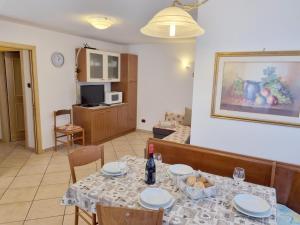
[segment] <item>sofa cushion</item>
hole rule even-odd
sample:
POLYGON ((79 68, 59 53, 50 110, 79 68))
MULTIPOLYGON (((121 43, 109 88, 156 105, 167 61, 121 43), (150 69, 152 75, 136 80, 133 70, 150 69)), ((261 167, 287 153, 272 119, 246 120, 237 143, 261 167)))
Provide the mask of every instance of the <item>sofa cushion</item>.
POLYGON ((300 225, 300 215, 295 212, 284 205, 278 204, 277 205, 277 221, 278 225, 300 225))
POLYGON ((158 125, 160 128, 172 129, 176 129, 176 126, 177 122, 175 121, 160 121, 158 125))
POLYGON ((162 139, 165 140, 170 141, 178 143, 182 143, 182 144, 186 143, 186 142, 190 135, 191 129, 189 126, 178 125, 175 132, 164 138, 162 139))
POLYGON ((184 120, 184 115, 179 114, 171 112, 166 112, 165 115, 165 120, 168 121, 175 121, 182 125, 184 120))
POLYGON ((185 107, 185 113, 183 123, 183 125, 187 126, 191 126, 192 109, 190 108, 185 107))

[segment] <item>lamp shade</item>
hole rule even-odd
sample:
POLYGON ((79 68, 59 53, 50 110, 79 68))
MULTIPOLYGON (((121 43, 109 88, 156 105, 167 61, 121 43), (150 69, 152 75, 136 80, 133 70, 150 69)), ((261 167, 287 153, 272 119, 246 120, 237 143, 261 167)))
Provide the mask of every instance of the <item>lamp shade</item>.
POLYGON ((198 36, 204 34, 204 29, 200 27, 196 21, 192 17, 190 14, 181 8, 174 6, 163 9, 159 12, 149 21, 147 25, 140 30, 144 35, 161 38, 189 38, 198 36))
POLYGON ((110 27, 113 23, 113 21, 106 17, 92 16, 88 18, 88 22, 94 27, 98 29, 106 29, 110 27))

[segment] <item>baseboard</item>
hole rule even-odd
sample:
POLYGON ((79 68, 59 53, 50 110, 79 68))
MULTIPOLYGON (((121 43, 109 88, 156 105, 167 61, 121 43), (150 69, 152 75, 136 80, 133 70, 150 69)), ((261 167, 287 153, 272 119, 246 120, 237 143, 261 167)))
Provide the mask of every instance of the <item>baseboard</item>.
POLYGON ((126 131, 120 133, 112 136, 108 138, 102 140, 91 144, 92 145, 99 145, 112 140, 116 138, 120 137, 129 133, 136 131, 136 130, 137 129, 133 128, 131 129, 130 129, 126 131))
POLYGON ((152 131, 141 129, 136 129, 136 131, 138 131, 151 134, 154 133, 152 131))
MULTIPOLYGON (((131 129, 129 130, 128 130, 119 134, 113 136, 100 141, 100 142, 95 143, 91 144, 86 144, 89 145, 97 145, 102 144, 106 142, 119 137, 135 131, 144 132, 144 133, 153 134, 153 132, 148 130, 138 129, 131 129)), ((51 151, 51 150, 55 150, 55 146, 51 146, 53 147, 50 147, 43 149, 44 152, 51 151)), ((59 146, 57 147, 59 148, 59 146)), ((57 150, 59 151, 59 149, 57 150)))
POLYGON ((54 150, 56 148, 53 146, 51 147, 50 147, 43 149, 44 152, 54 150))

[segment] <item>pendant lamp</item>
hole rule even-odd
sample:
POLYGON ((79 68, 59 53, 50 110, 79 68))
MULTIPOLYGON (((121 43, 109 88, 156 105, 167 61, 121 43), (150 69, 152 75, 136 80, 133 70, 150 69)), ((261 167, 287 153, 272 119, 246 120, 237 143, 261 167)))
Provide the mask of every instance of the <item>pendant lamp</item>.
POLYGON ((160 11, 148 22, 146 26, 142 27, 140 31, 145 35, 160 38, 190 38, 198 36, 204 34, 204 29, 200 27, 198 23, 194 20, 190 14, 182 8, 181 8, 174 5, 164 9, 160 11))

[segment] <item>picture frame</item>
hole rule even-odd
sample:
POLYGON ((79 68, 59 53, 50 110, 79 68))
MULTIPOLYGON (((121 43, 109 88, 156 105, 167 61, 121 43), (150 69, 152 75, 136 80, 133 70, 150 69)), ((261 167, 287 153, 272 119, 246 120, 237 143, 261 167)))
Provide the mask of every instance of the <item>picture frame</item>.
POLYGON ((300 51, 263 51, 259 52, 217 52, 215 55, 214 78, 212 94, 211 117, 215 118, 235 120, 270 124, 286 126, 300 127, 300 51))

